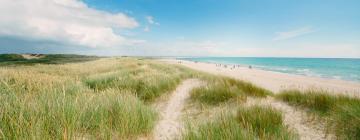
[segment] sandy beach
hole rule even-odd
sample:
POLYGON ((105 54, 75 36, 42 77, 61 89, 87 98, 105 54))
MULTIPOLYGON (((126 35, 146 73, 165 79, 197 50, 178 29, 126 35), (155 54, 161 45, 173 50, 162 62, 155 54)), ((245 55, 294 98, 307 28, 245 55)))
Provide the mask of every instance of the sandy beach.
POLYGON ((227 76, 242 80, 248 81, 252 83, 277 93, 282 90, 289 89, 296 89, 305 90, 309 89, 324 90, 334 93, 345 94, 353 96, 360 97, 360 83, 356 82, 347 81, 334 79, 329 79, 289 74, 263 70, 245 67, 237 67, 233 68, 231 64, 226 67, 222 66, 212 63, 207 63, 187 61, 183 60, 167 59, 160 60, 163 61, 174 64, 180 64, 187 67, 197 70, 214 74, 218 74, 227 76))

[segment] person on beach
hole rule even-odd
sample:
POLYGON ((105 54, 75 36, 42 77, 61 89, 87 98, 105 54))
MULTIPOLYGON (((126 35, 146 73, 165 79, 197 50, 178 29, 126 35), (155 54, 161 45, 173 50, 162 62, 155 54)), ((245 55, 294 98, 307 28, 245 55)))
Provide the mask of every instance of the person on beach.
POLYGON ((249 69, 252 69, 252 67, 253 66, 249 65, 249 69))

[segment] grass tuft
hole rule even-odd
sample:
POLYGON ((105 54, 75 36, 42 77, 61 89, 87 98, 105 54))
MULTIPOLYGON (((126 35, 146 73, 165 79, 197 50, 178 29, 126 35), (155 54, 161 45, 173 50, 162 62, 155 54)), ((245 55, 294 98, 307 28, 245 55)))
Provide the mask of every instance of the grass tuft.
POLYGON ((198 139, 203 140, 207 139, 212 140, 228 139, 231 140, 244 139, 248 140, 255 139, 280 139, 284 140, 293 139, 297 139, 297 136, 288 130, 283 123, 283 119, 281 113, 273 108, 263 107, 253 106, 255 107, 244 108, 240 108, 236 115, 227 114, 223 114, 218 118, 213 121, 202 124, 197 127, 188 127, 184 137, 185 140, 196 140, 198 139))
POLYGON ((8 139, 24 139, 28 138, 41 139, 73 139, 85 137, 105 139, 112 138, 124 138, 150 132, 154 125, 157 115, 153 110, 145 105, 136 98, 130 95, 118 93, 120 91, 105 91, 101 93, 84 93, 68 94, 69 90, 55 90, 49 93, 46 92, 32 95, 16 95, 16 93, 2 94, 0 101, 0 108, 1 112, 0 117, 0 128, 2 135, 0 137, 8 139))
POLYGON ((196 128, 189 126, 189 127, 185 133, 183 139, 186 140, 220 140, 224 139, 229 140, 246 140, 246 139, 250 140, 251 136, 249 136, 247 132, 243 129, 233 116, 222 116, 216 120, 201 125, 196 128))
POLYGON ((293 139, 296 137, 290 132, 289 132, 283 123, 283 118, 281 112, 270 107, 251 106, 253 107, 245 108, 240 108, 238 111, 236 118, 239 123, 249 131, 253 132, 255 135, 261 139, 293 139))
POLYGON ((193 89, 191 92, 191 97, 193 100, 197 100, 203 103, 209 104, 212 105, 216 105, 220 103, 225 102, 231 99, 237 98, 242 100, 246 100, 246 95, 245 97, 243 91, 235 87, 230 87, 224 83, 216 83, 218 84, 214 84, 208 85, 193 89))
POLYGON ((141 99, 145 101, 151 101, 160 96, 175 89, 178 84, 184 79, 191 77, 192 71, 183 68, 178 66, 171 66, 153 62, 145 61, 141 61, 139 60, 135 65, 132 61, 126 60, 123 63, 123 64, 119 70, 114 71, 106 73, 98 74, 89 77, 84 81, 88 86, 96 91, 100 91, 115 88, 119 90, 126 90, 131 92, 137 95, 141 99))
POLYGON ((360 99, 356 98, 349 97, 344 95, 336 95, 323 91, 307 91, 303 92, 296 90, 286 90, 288 91, 283 91, 275 97, 292 105, 301 107, 307 109, 325 119, 326 119, 328 129, 335 133, 338 139, 356 139, 360 137, 360 99))
POLYGON ((357 102, 351 102, 341 105, 338 106, 332 110, 329 120, 328 127, 332 129, 335 133, 338 139, 356 139, 360 138, 360 101, 355 101, 357 102))
POLYGON ((232 79, 233 78, 223 77, 219 76, 217 77, 210 75, 205 75, 201 78, 208 83, 207 84, 207 85, 197 88, 193 89, 191 93, 191 99, 196 100, 206 104, 212 105, 216 105, 220 103, 225 102, 231 99, 238 99, 245 100, 246 96, 261 97, 266 97, 267 95, 271 95, 271 92, 262 88, 260 88, 249 83, 238 80, 232 79))

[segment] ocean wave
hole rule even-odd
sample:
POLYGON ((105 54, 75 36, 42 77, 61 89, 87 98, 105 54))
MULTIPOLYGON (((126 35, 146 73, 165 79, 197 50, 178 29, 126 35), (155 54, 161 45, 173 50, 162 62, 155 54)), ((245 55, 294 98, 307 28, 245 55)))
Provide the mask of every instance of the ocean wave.
POLYGON ((302 72, 310 72, 310 69, 298 69, 295 71, 302 72))
POLYGON ((334 75, 336 76, 332 76, 332 78, 337 79, 343 79, 342 76, 334 75))

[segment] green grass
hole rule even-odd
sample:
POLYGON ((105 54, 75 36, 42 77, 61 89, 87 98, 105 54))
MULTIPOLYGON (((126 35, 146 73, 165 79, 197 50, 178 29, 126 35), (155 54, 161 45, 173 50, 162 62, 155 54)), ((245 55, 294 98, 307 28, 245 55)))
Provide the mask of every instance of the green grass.
POLYGON ((360 101, 355 101, 357 102, 351 102, 335 107, 331 112, 330 118, 329 119, 328 126, 336 135, 338 139, 359 139, 360 137, 360 101))
POLYGON ((30 81, 23 81, 26 80, 15 77, 7 79, 2 79, 0 85, 0 139, 67 139, 86 138, 99 139, 128 138, 145 133, 149 133, 153 127, 157 117, 157 113, 135 97, 130 94, 115 90, 110 90, 94 93, 82 84, 66 80, 64 81, 38 81, 33 79, 30 81), (50 82, 53 85, 45 85, 50 82))
POLYGON ((295 139, 296 137, 295 135, 290 132, 284 124, 283 122, 283 118, 281 112, 270 107, 266 107, 252 106, 253 107, 245 108, 240 108, 238 111, 236 118, 239 123, 249 131, 253 132, 255 135, 261 139, 295 139))
POLYGON ((197 88, 193 89, 191 92, 191 99, 198 101, 199 101, 202 103, 213 105, 217 105, 217 104, 225 102, 231 99, 237 98, 239 99, 246 100, 246 97, 242 90, 239 90, 241 89, 235 87, 231 87, 225 83, 218 82, 218 83, 211 84, 197 88))
POLYGON ((98 137, 101 136, 100 138, 104 136, 108 138, 114 137, 113 134, 120 137, 125 136, 138 135, 136 134, 149 133, 154 126, 157 115, 154 110, 144 104, 135 97, 131 95, 120 95, 112 91, 113 93, 106 92, 94 99, 94 103, 90 104, 84 108, 84 112, 82 117, 80 117, 81 121, 81 126, 98 137))
POLYGON ((233 116, 223 116, 213 121, 203 124, 197 127, 191 126, 188 127, 183 137, 184 140, 225 140, 223 139, 230 140, 250 140, 253 136, 248 134, 245 129, 243 129, 233 116))
POLYGON ((184 79, 192 77, 192 71, 178 66, 172 66, 156 63, 151 62, 144 60, 138 60, 137 64, 125 64, 129 62, 124 62, 124 63, 119 70, 101 74, 98 74, 94 76, 91 76, 85 80, 85 83, 91 88, 97 91, 116 88, 116 89, 129 91, 137 95, 141 99, 145 101, 151 101, 158 97, 175 89, 178 84, 184 79))
POLYGON ((141 96, 136 96, 142 94, 146 95, 149 93, 143 93, 149 88, 155 88, 148 90, 155 94, 160 95, 174 87, 179 83, 183 75, 178 73, 186 69, 180 68, 174 68, 170 65, 164 65, 132 58, 110 59, 58 65, 49 65, 45 64, 35 65, 24 65, 4 67, 0 67, 0 139, 111 139, 133 139, 140 135, 148 135, 152 130, 158 117, 157 112, 150 107, 149 104, 144 102, 141 96), (99 82, 101 79, 122 78, 128 74, 128 79, 124 79, 124 83, 133 81, 138 86, 129 86, 129 88, 118 88, 113 85, 107 86, 111 81, 99 82), (90 79, 94 79, 95 83, 95 87, 91 87, 89 83, 85 82, 90 79), (170 75, 170 71, 180 71, 176 74, 170 75), (103 85, 104 89, 93 89, 103 85), (162 72, 168 72, 168 75, 162 76, 162 72), (144 88, 138 91, 135 87, 144 88), (167 78, 165 82, 160 78, 167 78), (140 84, 141 81, 146 83, 140 84), (122 72, 127 72, 122 75, 122 72))
POLYGON ((240 108, 235 116, 227 114, 220 117, 210 122, 196 126, 189 127, 186 131, 183 139, 188 140, 203 140, 207 139, 212 140, 219 140, 224 139, 235 140, 266 139, 271 139, 275 140, 280 139, 284 140, 291 139, 297 139, 297 136, 288 130, 284 125, 282 116, 280 112, 274 109, 266 107, 259 107, 256 106, 248 108, 240 108))
POLYGON ((191 92, 191 99, 207 104, 212 105, 217 105, 217 104, 225 102, 231 99, 238 99, 245 100, 246 96, 261 97, 266 97, 267 95, 271 95, 271 92, 262 88, 260 88, 250 83, 226 77, 222 77, 220 76, 216 77, 211 75, 206 75, 201 78, 208 83, 207 84, 207 85, 197 88, 193 89, 191 92))
POLYGON ((225 101, 231 98, 246 97, 242 95, 262 97, 268 94, 266 90, 259 89, 248 83, 223 77, 218 77, 194 71, 181 66, 162 63, 142 58, 105 58, 101 59, 74 55, 47 55, 43 58, 27 60, 17 59, 18 55, 14 56, 6 56, 14 61, 1 62, 0 73, 0 139, 123 139, 133 139, 140 135, 146 135, 151 132, 158 117, 157 113, 149 106, 155 99, 168 93, 175 89, 182 80, 189 78, 200 78, 216 86, 212 100, 218 100, 218 93, 226 93, 222 96, 232 95, 221 100, 225 101), (227 87, 233 87, 228 92, 227 87), (69 63, 71 62, 82 62, 80 63, 69 63))
MULTIPOLYGON (((0 65, 0 139, 135 139, 139 136, 150 134, 158 118, 157 112, 150 106, 156 99, 169 93, 175 89, 181 81, 190 78, 200 78, 207 84, 191 91, 191 99, 202 104, 215 105, 223 103, 227 105, 234 105, 234 109, 238 109, 236 114, 225 114, 218 118, 201 125, 189 127, 185 132, 184 139, 296 139, 298 138, 284 126, 281 113, 273 108, 263 107, 237 108, 239 104, 229 100, 244 100, 248 97, 265 97, 272 94, 271 92, 247 82, 226 77, 197 72, 178 65, 165 64, 144 58, 133 58, 129 57, 117 58, 106 58, 88 57, 73 55, 48 55, 40 59, 22 60, 21 55, 1 55, 0 59, 4 60, 0 65)), ((325 92, 311 91, 304 93, 290 89, 274 96, 278 99, 285 101, 292 105, 302 107, 325 118, 328 123, 327 127, 336 134, 338 139, 355 139, 360 137, 360 100, 344 96, 332 96, 325 92)), ((210 111, 212 106, 206 106, 210 111)))
POLYGON ((332 94, 325 91, 307 90, 309 91, 302 92, 298 90, 285 90, 287 91, 283 91, 276 95, 276 98, 286 102, 292 105, 306 108, 313 112, 324 115, 329 114, 334 107, 354 102, 358 102, 360 100, 346 96, 340 95, 332 95, 332 94))
POLYGON ((275 97, 278 99, 284 101, 292 105, 300 107, 307 109, 311 112, 314 113, 327 120, 327 126, 328 130, 334 132, 338 139, 356 139, 360 137, 360 99, 356 98, 349 97, 344 95, 336 95, 323 91, 307 91, 303 92, 296 90, 286 90, 288 91, 283 91, 275 97))

